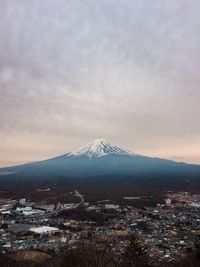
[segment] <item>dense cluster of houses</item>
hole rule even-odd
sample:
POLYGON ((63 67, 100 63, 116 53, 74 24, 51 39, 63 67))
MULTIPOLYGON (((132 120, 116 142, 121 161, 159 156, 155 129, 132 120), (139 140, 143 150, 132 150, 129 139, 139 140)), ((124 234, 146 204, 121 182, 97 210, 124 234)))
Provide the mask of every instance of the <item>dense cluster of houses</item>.
POLYGON ((166 204, 159 204, 155 207, 145 207, 141 210, 128 205, 129 199, 127 199, 127 205, 121 205, 108 200, 105 202, 98 202, 94 204, 85 203, 82 196, 80 204, 67 203, 51 205, 46 205, 39 203, 33 203, 29 202, 24 199, 17 200, 3 199, 0 202, 0 251, 3 253, 12 252, 25 249, 39 249, 46 252, 50 251, 57 252, 63 249, 70 249, 75 248, 81 245, 93 245, 98 248, 107 246, 118 255, 122 254, 129 243, 129 237, 134 234, 139 239, 153 265, 159 264, 160 261, 176 261, 184 257, 188 249, 194 249, 196 242, 200 241, 200 195, 193 195, 185 193, 168 193, 166 196, 166 204), (72 214, 81 215, 73 218, 68 214, 63 216, 63 211, 68 211, 73 210, 72 214))

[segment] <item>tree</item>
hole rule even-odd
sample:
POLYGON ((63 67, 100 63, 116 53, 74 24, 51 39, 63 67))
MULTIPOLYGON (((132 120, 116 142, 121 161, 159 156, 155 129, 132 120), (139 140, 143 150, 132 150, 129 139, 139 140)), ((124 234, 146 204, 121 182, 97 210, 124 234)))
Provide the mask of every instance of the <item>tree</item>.
POLYGON ((146 254, 144 246, 142 246, 138 239, 134 235, 130 237, 129 245, 126 250, 123 256, 123 260, 122 265, 124 267, 148 267, 147 260, 147 254, 146 254))
POLYGON ((63 258, 63 262, 60 267, 117 267, 117 263, 114 260, 112 253, 108 252, 105 250, 98 250, 92 247, 83 247, 71 250, 70 250, 65 253, 63 258))

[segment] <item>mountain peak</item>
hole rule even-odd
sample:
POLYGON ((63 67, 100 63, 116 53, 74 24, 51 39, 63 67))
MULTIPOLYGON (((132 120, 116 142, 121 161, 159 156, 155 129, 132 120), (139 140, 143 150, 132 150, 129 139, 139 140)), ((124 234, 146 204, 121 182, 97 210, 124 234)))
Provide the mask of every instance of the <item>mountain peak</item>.
POLYGON ((119 154, 117 155, 124 154, 131 154, 129 151, 122 149, 119 147, 111 143, 107 140, 104 138, 97 138, 90 142, 85 146, 81 148, 72 155, 79 156, 88 156, 89 158, 96 157, 100 157, 112 154, 119 154))

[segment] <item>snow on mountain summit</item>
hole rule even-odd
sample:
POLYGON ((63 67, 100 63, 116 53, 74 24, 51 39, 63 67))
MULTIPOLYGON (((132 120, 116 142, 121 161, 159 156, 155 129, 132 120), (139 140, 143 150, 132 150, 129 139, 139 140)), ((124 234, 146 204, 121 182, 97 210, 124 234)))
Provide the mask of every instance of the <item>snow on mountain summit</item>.
POLYGON ((126 155, 133 154, 128 151, 123 149, 115 145, 110 143, 110 142, 103 138, 99 138, 101 139, 95 139, 89 143, 85 146, 81 148, 77 151, 73 153, 72 154, 72 155, 77 156, 88 156, 89 158, 96 157, 100 157, 112 154, 119 154, 117 155, 126 154, 126 155))

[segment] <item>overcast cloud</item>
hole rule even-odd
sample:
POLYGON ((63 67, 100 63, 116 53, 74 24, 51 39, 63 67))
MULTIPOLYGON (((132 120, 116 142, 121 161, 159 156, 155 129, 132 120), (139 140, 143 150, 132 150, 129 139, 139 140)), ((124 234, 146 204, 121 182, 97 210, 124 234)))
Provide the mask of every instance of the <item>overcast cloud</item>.
POLYGON ((75 0, 71 1, 61 0, 0 0, 0 7, 0 166, 4 166, 37 160, 71 151, 98 137, 103 137, 121 146, 139 153, 200 163, 200 38, 200 2, 196 0, 92 0, 75 0))

